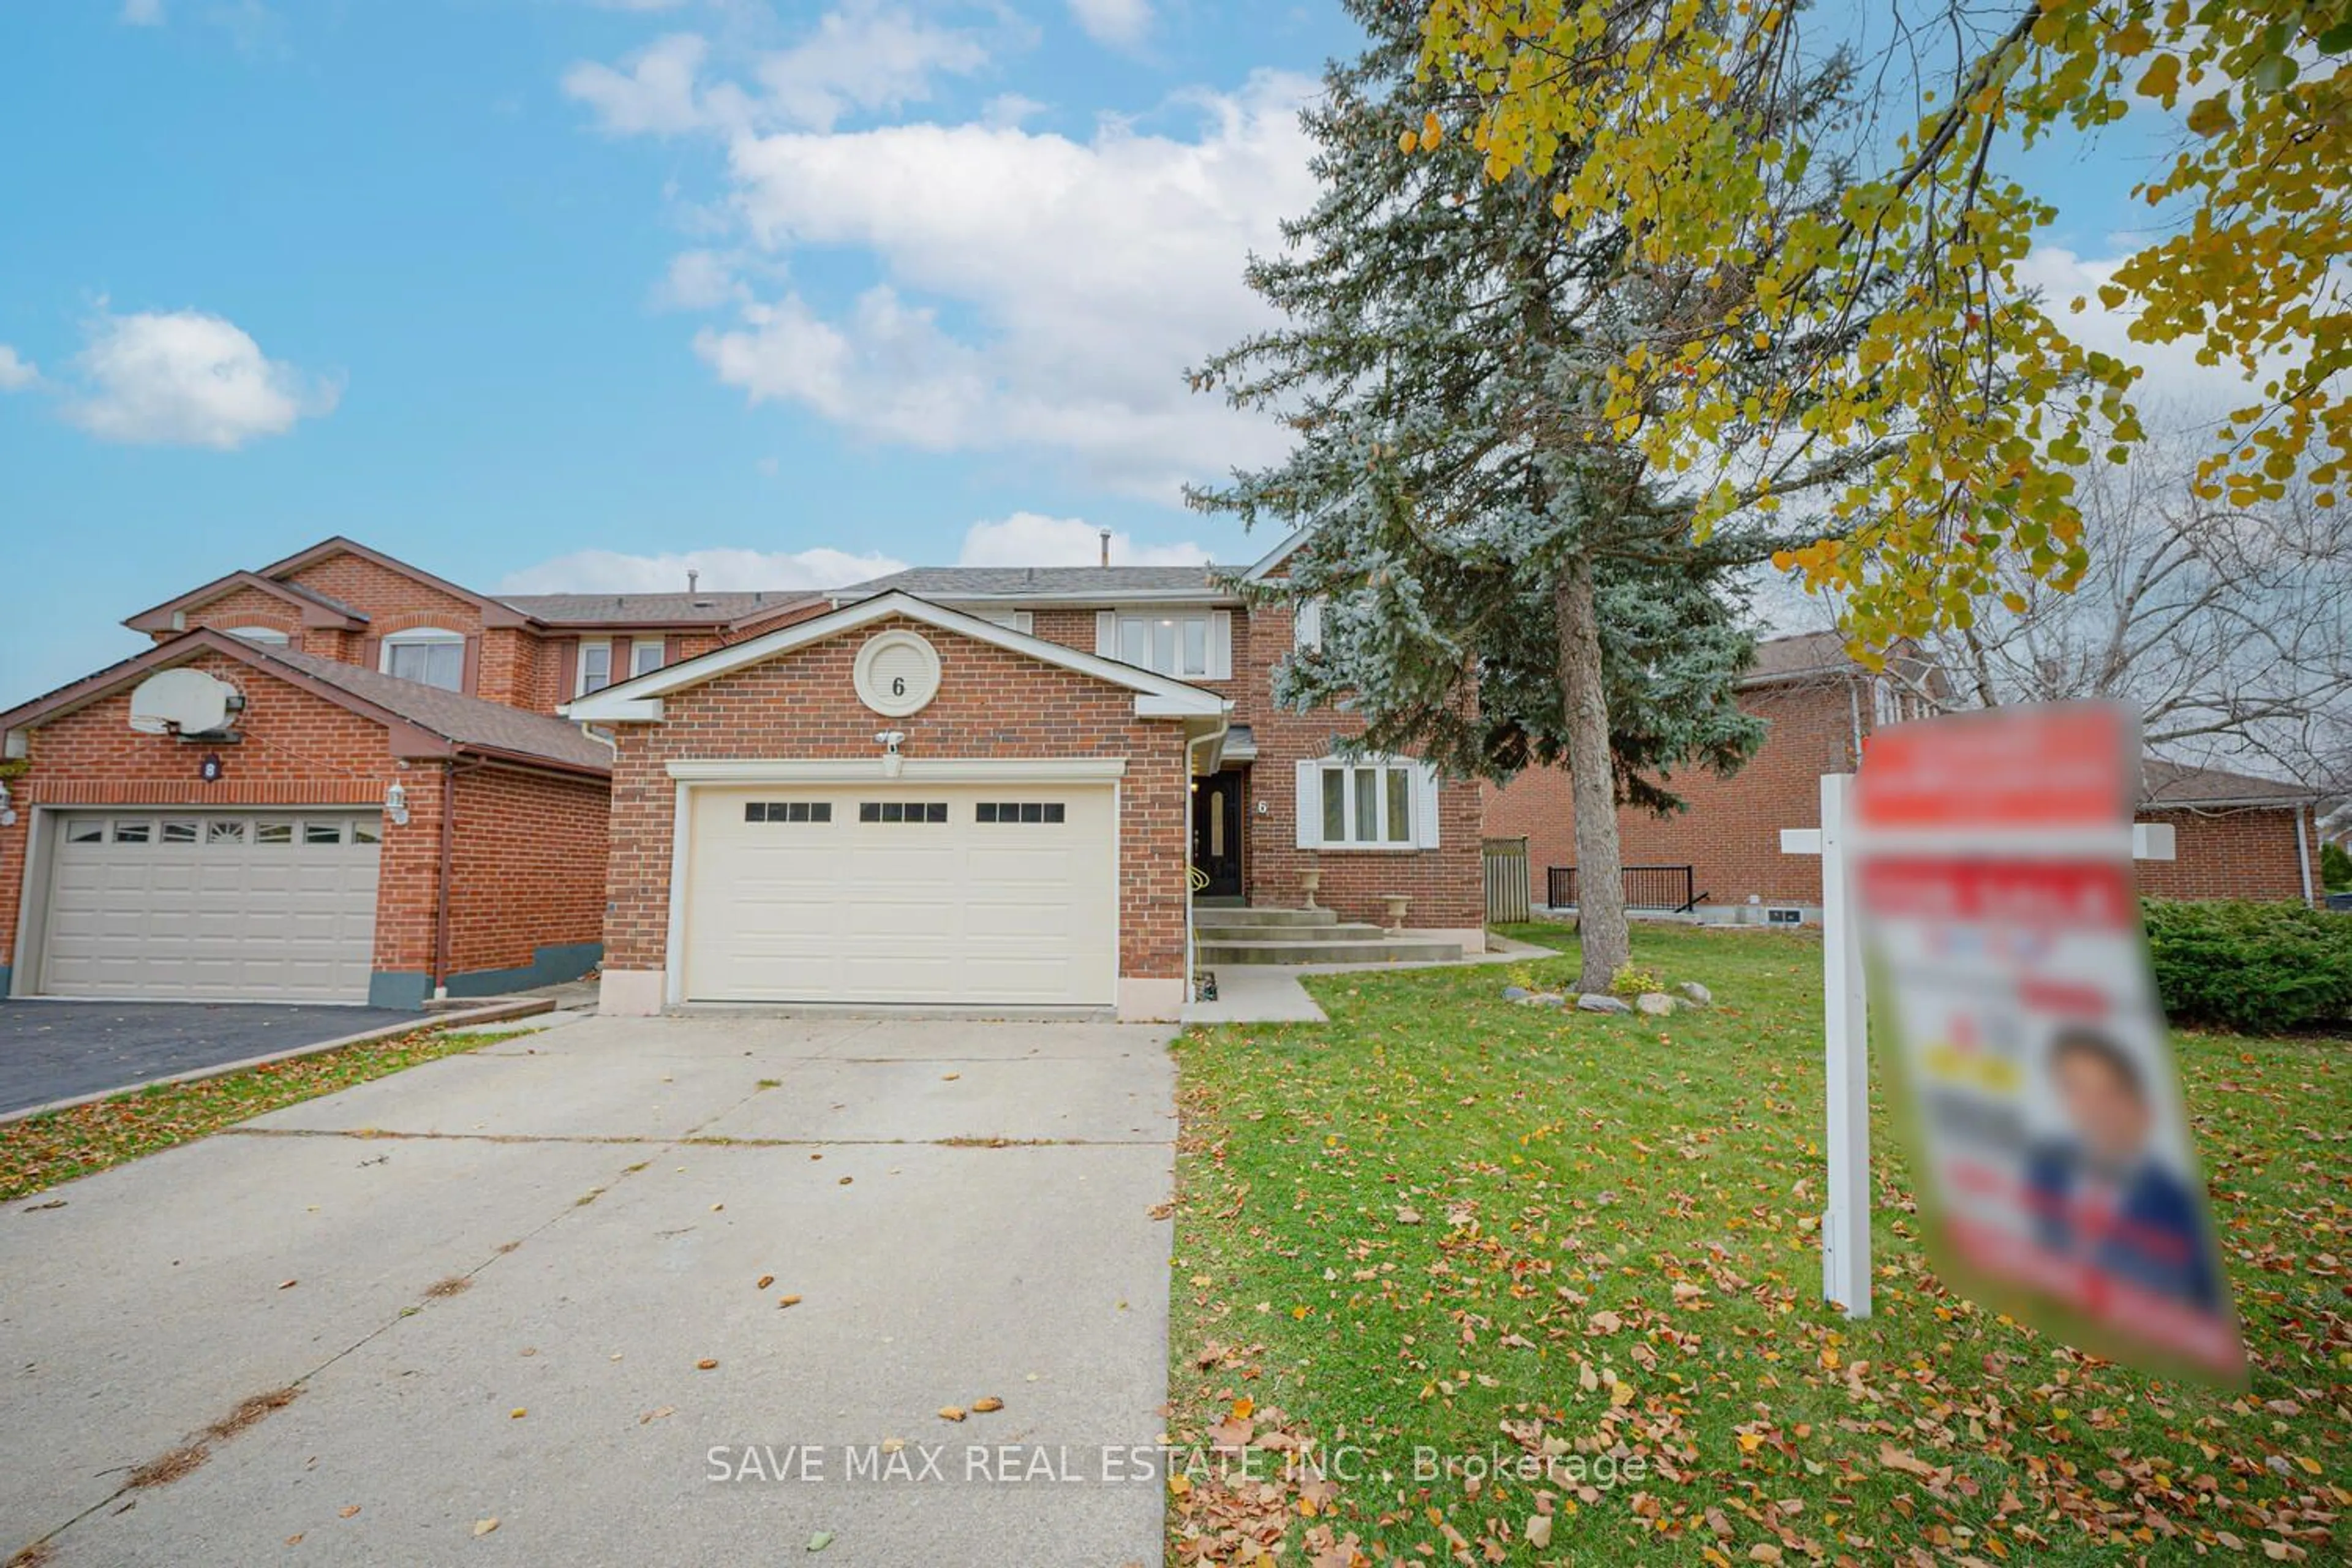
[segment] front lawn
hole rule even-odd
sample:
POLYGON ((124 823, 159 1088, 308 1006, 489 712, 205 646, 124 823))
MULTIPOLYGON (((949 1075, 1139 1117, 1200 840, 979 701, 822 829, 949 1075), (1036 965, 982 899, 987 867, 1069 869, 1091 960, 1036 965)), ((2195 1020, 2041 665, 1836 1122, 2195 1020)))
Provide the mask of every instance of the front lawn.
MULTIPOLYGON (((2192 1036, 2180 1041, 2191 1111, 2257 1369, 2248 1396, 2160 1380, 2081 1355, 1946 1292, 1924 1265, 1900 1162, 1877 1132, 1876 1315, 1853 1324, 1822 1305, 1817 1225, 1823 1182, 1820 944, 1811 934, 1640 928, 1634 961, 1714 990, 1716 1008, 1657 1020, 1528 1009, 1499 1000, 1500 966, 1313 979, 1329 1024, 1195 1028, 1178 1043, 1182 1117, 1171 1350, 1172 1439, 1229 1451, 1171 1481, 1171 1562, 1293 1563, 2165 1562, 2202 1556, 2340 1562, 2352 1441, 2352 1323, 2345 1310, 2349 1078, 2343 1042, 2192 1036), (1552 1480, 1496 1472, 1527 1453, 1552 1456, 1552 1480), (1299 1442, 1323 1451, 1337 1476, 1282 1462, 1299 1442)), ((1537 964, 1541 983, 1572 982, 1572 958, 1537 964)), ((1510 934, 1567 946, 1559 927, 1517 927, 1510 934)))

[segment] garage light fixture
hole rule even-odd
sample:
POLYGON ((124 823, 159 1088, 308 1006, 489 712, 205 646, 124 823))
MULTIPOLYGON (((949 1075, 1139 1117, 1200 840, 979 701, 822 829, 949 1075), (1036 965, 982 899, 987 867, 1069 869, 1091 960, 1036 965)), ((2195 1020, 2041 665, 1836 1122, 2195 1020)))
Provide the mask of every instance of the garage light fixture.
POLYGON ((900 753, 900 748, 906 738, 905 731, 888 731, 876 734, 875 740, 883 747, 882 767, 885 777, 895 779, 900 775, 904 760, 900 753))
POLYGON ((406 795, 404 786, 396 782, 388 786, 383 800, 383 809, 388 819, 394 826, 405 826, 410 822, 406 795))

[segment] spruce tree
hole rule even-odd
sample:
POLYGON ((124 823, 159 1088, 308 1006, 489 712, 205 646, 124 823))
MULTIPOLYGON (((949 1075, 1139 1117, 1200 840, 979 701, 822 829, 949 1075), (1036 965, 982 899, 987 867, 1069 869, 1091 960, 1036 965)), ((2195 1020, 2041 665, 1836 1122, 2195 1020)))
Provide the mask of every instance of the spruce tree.
POLYGON ((1761 725, 1736 707, 1734 684, 1753 647, 1738 622, 1740 574, 1789 541, 1751 530, 1694 538, 1691 506, 1657 483, 1630 443, 1599 419, 1601 373, 1633 343, 1672 333, 1673 280, 1628 272, 1620 232, 1565 233, 1551 199, 1576 167, 1569 152, 1548 174, 1491 180, 1477 149, 1436 138, 1437 118, 1463 124, 1459 85, 1419 79, 1421 5, 1401 0, 1347 0, 1371 39, 1360 58, 1328 68, 1325 96, 1304 113, 1322 192, 1311 211, 1285 224, 1286 251, 1251 260, 1247 281, 1286 318, 1196 370, 1193 384, 1286 418, 1297 438, 1286 461, 1192 493, 1193 504, 1268 528, 1311 530, 1281 580, 1245 591, 1318 606, 1320 645, 1297 651, 1278 674, 1276 699, 1298 708, 1344 701, 1365 725, 1341 750, 1418 753, 1449 777, 1504 781, 1528 766, 1565 763, 1571 776, 1584 990, 1605 990, 1628 954, 1616 813, 1620 802, 1673 810, 1672 774, 1693 766, 1734 770, 1761 742, 1761 725))

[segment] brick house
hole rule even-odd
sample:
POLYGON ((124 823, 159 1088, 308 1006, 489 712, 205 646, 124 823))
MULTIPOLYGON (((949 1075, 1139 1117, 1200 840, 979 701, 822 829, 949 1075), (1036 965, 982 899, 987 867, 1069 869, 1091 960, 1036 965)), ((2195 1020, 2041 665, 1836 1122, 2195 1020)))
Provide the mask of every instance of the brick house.
POLYGON ((610 729, 616 744, 603 1007, 635 1014, 692 1002, 825 1001, 1109 1007, 1130 1018, 1174 1017, 1188 995, 1194 904, 1303 905, 1312 868, 1319 907, 1356 922, 1386 921, 1390 899, 1404 899, 1409 928, 1452 949, 1484 946, 1477 793, 1407 757, 1339 760, 1332 747, 1352 724, 1344 713, 1277 711, 1269 688, 1294 631, 1286 609, 1250 607, 1204 567, 913 570, 837 592, 821 611, 569 704, 567 716, 610 729))
POLYGON ((753 634, 824 603, 804 593, 488 596, 354 542, 335 537, 262 568, 231 573, 128 618, 152 644, 145 652, 1 714, 0 995, 331 1001, 413 1007, 436 995, 481 994, 587 973, 601 954, 611 748, 554 714, 560 702, 753 634))
MULTIPOLYGON (((1670 868, 1671 873, 1632 878, 1651 902, 1664 902, 1664 888, 1681 889, 1683 867, 1702 920, 1762 920, 1766 910, 1796 910, 1803 920, 1817 920, 1822 893, 1819 858, 1781 854, 1780 829, 1819 826, 1819 777, 1854 770, 1867 737, 1879 726, 1917 714, 1900 689, 1851 661, 1835 634, 1818 633, 1763 640, 1738 687, 1740 707, 1769 725, 1764 743, 1745 767, 1727 779, 1700 770, 1670 782, 1687 809, 1668 817, 1621 809, 1619 822, 1624 866, 1670 868)), ((2310 791, 2213 769, 2185 768, 2151 758, 2146 764, 2140 820, 2175 826, 2176 859, 2139 865, 2142 890, 2167 897, 2307 900, 2316 891, 2317 844, 2310 791)), ((1576 860, 1568 776, 1560 769, 1542 769, 1485 789, 1484 833, 1492 837, 1527 837, 1534 898, 1545 902, 1548 869, 1573 868, 1576 860)))

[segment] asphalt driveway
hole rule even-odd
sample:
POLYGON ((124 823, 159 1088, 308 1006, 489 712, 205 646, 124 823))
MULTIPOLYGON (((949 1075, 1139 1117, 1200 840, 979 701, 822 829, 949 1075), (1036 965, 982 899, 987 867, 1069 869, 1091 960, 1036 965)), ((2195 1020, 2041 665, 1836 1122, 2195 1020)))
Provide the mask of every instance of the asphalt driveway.
POLYGON ((318 1043, 404 1021, 423 1021, 412 1011, 334 1005, 11 1000, 0 1003, 0 1114, 318 1043))
POLYGON ((1156 1441, 1165 1392, 1166 1306, 1174 1106, 1165 1030, 1113 1026, 734 1018, 582 1021, 355 1088, 0 1209, 0 1430, 19 1435, 0 1474, 0 1552, 49 1537, 57 1568, 83 1563, 801 1561, 842 1565, 1159 1563, 1162 1484, 1123 1479, 1101 1454, 1156 1441), (291 1388, 295 1397, 230 1436, 201 1436, 252 1396, 291 1388), (133 1470, 195 1441, 204 1459, 158 1485, 132 1486, 133 1470), (951 1425, 938 1412, 990 1398, 1004 1405, 951 1425))

